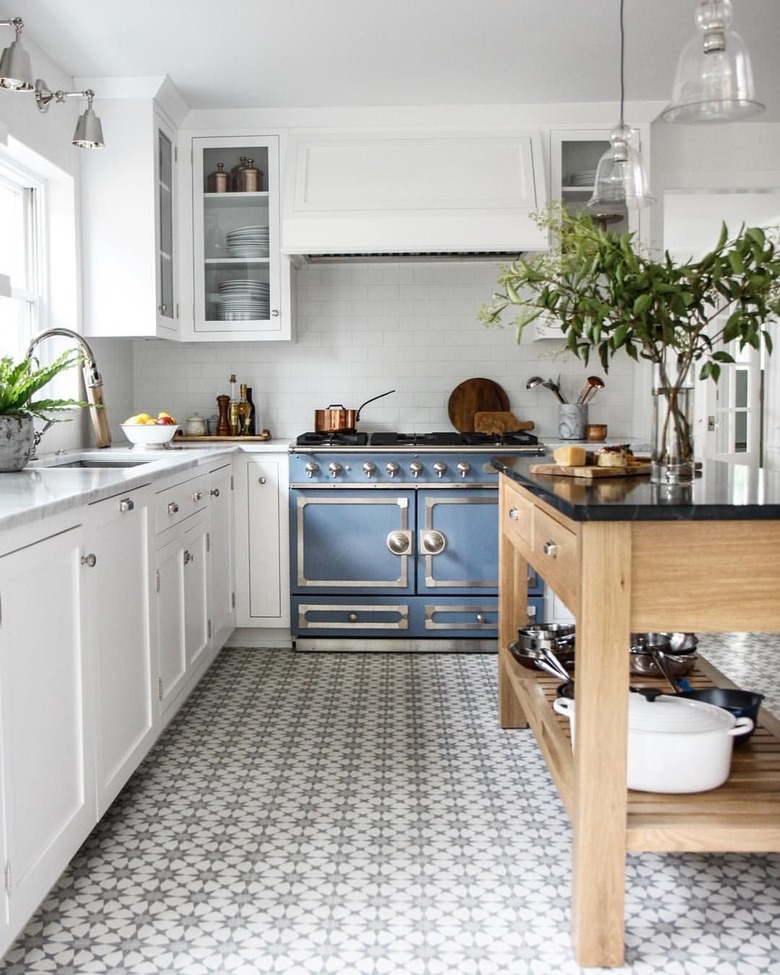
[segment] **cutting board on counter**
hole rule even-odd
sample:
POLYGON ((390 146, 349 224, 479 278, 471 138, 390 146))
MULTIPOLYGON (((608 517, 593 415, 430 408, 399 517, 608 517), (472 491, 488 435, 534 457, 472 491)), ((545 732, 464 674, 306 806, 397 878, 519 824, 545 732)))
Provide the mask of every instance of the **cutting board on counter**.
POLYGON ((531 464, 530 473, 583 478, 590 480, 641 475, 649 475, 651 471, 651 465, 649 461, 627 465, 622 467, 600 467, 596 465, 580 466, 566 466, 554 464, 531 464))
POLYGON ((474 419, 477 412, 506 412, 509 408, 509 398, 501 386, 492 380, 481 378, 471 378, 461 383, 454 389, 449 398, 448 405, 449 418, 455 429, 462 433, 475 433, 474 419))

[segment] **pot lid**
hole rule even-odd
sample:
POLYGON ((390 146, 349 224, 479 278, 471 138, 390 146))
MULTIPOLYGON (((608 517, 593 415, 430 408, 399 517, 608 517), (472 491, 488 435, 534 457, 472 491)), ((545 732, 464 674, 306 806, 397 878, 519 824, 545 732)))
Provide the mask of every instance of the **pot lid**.
POLYGON ((735 726, 736 720, 731 713, 721 708, 702 702, 662 694, 653 700, 648 700, 640 693, 630 693, 629 698, 629 713, 628 722, 630 731, 672 734, 685 734, 709 732, 729 729, 735 726))

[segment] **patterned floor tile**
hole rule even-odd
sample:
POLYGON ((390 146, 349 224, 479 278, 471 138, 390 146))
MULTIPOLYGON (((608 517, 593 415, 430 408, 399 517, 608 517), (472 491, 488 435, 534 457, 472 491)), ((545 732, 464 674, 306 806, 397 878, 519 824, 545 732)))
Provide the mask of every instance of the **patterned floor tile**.
MULTIPOLYGON (((186 975, 286 973, 297 975, 577 975, 570 944, 570 828, 530 731, 501 731, 496 722, 495 658, 488 655, 296 654, 290 651, 225 650, 190 700, 87 841, 0 966, 0 975, 186 975)), ((612 975, 780 975, 780 858, 775 855, 648 855, 629 856, 626 925, 627 965, 612 975)), ((741 684, 765 692, 767 707, 780 713, 780 679, 774 666, 780 637, 728 634, 701 640, 709 658, 741 684)))

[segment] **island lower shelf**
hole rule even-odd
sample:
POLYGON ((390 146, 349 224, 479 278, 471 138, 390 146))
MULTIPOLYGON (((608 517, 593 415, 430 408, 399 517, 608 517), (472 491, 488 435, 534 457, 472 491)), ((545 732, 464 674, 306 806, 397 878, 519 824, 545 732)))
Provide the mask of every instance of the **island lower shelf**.
MULTIPOLYGON (((684 795, 645 793, 628 790, 626 849, 630 852, 757 852, 780 851, 780 721, 762 708, 757 729, 749 740, 734 746, 731 773, 724 786, 709 792, 684 795)), ((517 663, 506 648, 501 648, 502 664, 511 687, 537 740, 567 812, 572 816, 574 797, 574 771, 568 719, 554 712, 552 706, 560 680, 528 670, 517 663)), ((700 658, 695 673, 689 678, 693 686, 735 686, 709 662, 700 658)), ((642 684, 653 684, 651 680, 642 677, 642 684)))

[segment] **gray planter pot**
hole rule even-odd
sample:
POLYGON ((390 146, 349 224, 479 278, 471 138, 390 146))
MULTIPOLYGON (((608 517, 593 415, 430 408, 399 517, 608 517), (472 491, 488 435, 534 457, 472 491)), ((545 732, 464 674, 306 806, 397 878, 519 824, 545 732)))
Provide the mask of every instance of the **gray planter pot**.
POLYGON ((35 446, 35 440, 34 421, 32 416, 16 414, 0 415, 0 472, 10 472, 22 470, 28 462, 35 446))

